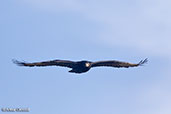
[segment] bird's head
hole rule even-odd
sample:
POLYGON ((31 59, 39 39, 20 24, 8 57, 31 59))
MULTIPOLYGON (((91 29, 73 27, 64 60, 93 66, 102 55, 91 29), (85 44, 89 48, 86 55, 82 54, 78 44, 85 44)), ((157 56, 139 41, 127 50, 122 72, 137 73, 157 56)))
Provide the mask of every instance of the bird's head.
POLYGON ((88 62, 86 62, 85 65, 86 67, 90 67, 90 63, 88 62))
POLYGON ((87 61, 82 61, 82 63, 85 67, 89 68, 91 66, 91 62, 87 61))

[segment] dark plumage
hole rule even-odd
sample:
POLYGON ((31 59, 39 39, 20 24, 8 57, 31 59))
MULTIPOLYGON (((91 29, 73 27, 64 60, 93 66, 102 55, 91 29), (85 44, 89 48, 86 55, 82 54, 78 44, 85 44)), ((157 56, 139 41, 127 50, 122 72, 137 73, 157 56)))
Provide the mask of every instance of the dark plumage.
POLYGON ((13 60, 14 63, 20 66, 34 67, 35 66, 59 66, 71 68, 72 69, 68 72, 75 73, 82 73, 86 72, 90 70, 90 68, 95 67, 103 66, 112 67, 116 67, 118 68, 123 67, 127 68, 130 67, 135 67, 143 65, 145 62, 146 64, 148 60, 146 58, 145 60, 141 60, 139 63, 135 64, 130 63, 126 62, 117 61, 113 60, 109 61, 99 61, 95 62, 87 61, 77 61, 77 62, 65 60, 54 60, 50 61, 38 62, 30 63, 22 62, 15 60, 13 60))

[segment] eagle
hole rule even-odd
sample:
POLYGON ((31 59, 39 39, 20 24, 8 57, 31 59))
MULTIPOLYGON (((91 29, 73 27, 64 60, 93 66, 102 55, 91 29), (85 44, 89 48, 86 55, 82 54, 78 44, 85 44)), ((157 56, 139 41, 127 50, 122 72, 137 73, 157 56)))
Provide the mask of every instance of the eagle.
POLYGON ((125 68, 141 66, 146 63, 147 63, 148 59, 147 58, 143 60, 142 60, 138 63, 136 64, 125 62, 113 60, 103 61, 99 61, 95 62, 83 60, 84 61, 77 61, 61 60, 54 60, 39 62, 28 63, 26 62, 21 62, 17 60, 12 60, 13 62, 14 63, 20 66, 33 67, 37 66, 36 67, 53 66, 58 66, 71 68, 71 70, 67 72, 74 73, 84 73, 90 70, 91 68, 96 67, 106 66, 107 67, 112 67, 121 68, 121 67, 125 68))

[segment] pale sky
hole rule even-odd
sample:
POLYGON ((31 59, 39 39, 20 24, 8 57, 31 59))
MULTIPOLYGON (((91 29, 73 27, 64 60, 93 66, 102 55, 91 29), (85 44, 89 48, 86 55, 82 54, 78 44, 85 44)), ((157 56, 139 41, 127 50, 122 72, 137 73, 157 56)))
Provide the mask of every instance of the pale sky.
POLYGON ((171 44, 170 46, 171 38, 171 1, 167 0, 132 0, 128 1, 124 0, 117 1, 111 0, 89 0, 85 1, 73 0, 64 0, 60 1, 52 0, 0 0, 0 49, 1 53, 0 76, 1 77, 0 84, 1 95, 0 100, 0 108, 30 108, 30 114, 45 114, 49 113, 64 114, 141 114, 171 114, 171 97, 171 58, 171 44), (118 60, 136 63, 145 58, 149 59, 149 63, 141 67, 125 69, 105 68, 93 68, 88 72, 80 75, 68 73, 69 69, 58 67, 30 68, 18 67, 10 61, 13 59, 22 60, 30 62, 56 59, 75 60, 88 60, 92 61, 105 60, 118 60))

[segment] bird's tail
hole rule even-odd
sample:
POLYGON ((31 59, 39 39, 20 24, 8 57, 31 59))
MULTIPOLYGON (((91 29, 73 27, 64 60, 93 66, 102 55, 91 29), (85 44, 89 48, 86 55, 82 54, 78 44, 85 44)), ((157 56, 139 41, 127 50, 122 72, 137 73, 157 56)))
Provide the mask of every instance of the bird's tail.
POLYGON ((74 73, 76 72, 72 69, 69 71, 67 72, 74 73))

